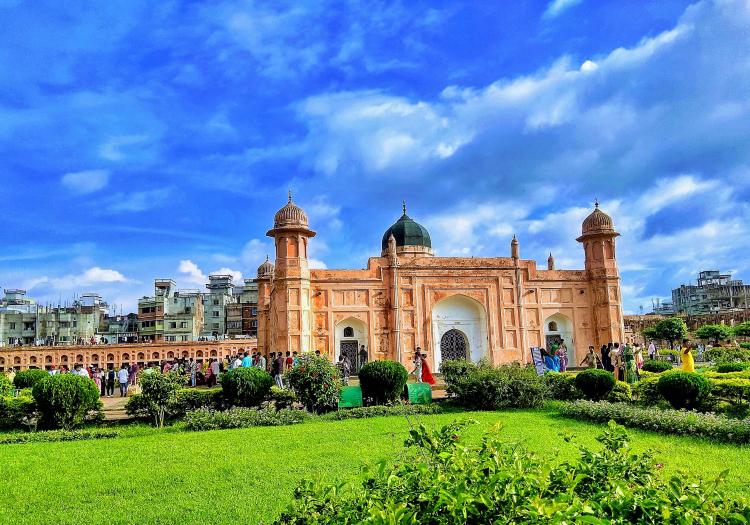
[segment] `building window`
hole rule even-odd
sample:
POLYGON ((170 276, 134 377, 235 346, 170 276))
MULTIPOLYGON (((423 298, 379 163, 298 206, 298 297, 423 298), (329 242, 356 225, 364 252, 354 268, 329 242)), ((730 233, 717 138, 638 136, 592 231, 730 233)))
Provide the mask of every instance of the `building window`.
POLYGON ((213 301, 213 305, 219 305, 219 301, 218 299, 214 299, 213 301))
POLYGON ((173 329, 177 327, 177 323, 175 322, 170 322, 169 324, 169 328, 173 329))
POLYGON ((256 320, 252 320, 250 326, 253 328, 257 328, 258 324, 258 321, 256 320))
POLYGON ((219 311, 213 311, 212 316, 215 317, 219 317, 219 311))
POLYGON ((187 328, 187 323, 186 321, 182 321, 180 324, 180 328, 187 328))
POLYGON ((253 316, 257 316, 257 308, 252 308, 251 311, 251 315, 253 316))
POLYGON ((15 330, 16 328, 16 324, 15 322, 11 322, 10 324, 10 328, 11 330, 15 330))
POLYGON ((343 333, 344 337, 350 337, 348 338, 354 337, 354 331, 352 327, 345 327, 343 333))
POLYGON ((213 322, 212 327, 214 330, 218 330, 219 328, 219 323, 214 323, 213 322))
POLYGON ((555 332, 553 331, 558 331, 557 323, 555 321, 551 321, 548 325, 548 331, 555 332))

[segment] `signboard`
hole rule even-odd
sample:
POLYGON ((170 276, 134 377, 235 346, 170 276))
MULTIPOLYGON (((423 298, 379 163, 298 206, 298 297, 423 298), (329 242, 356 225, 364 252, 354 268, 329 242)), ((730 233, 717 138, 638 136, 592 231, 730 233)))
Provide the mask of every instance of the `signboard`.
POLYGON ((540 348, 538 347, 532 347, 531 350, 532 360, 535 367, 536 371, 539 376, 543 376, 545 371, 545 367, 540 348))

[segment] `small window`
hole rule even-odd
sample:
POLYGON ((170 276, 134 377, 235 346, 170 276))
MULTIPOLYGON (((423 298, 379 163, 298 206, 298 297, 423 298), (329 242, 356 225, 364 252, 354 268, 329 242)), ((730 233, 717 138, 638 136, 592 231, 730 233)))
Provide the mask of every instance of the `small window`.
POLYGON ((548 325, 548 331, 554 332, 559 330, 556 322, 555 321, 551 321, 548 325))
POLYGON ((346 337, 354 337, 354 331, 352 327, 345 327, 343 333, 345 338, 346 337))

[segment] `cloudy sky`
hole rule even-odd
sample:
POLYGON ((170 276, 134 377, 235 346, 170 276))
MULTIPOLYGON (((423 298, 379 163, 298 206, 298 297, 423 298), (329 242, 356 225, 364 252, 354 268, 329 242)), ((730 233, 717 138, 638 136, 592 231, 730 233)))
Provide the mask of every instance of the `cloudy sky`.
POLYGON ((95 290, 127 311, 152 290, 153 278, 172 277, 183 287, 201 287, 209 273, 220 271, 250 278, 271 248, 265 234, 289 187, 319 233, 311 246, 316 267, 358 268, 379 251, 382 232, 398 217, 405 198, 411 216, 429 228, 438 255, 508 255, 511 235, 519 236, 522 256, 544 263, 551 250, 562 268, 582 268, 582 250, 574 240, 596 197, 622 234, 618 253, 627 310, 636 312, 706 268, 720 268, 750 280, 750 6, 748 1, 549 0, 512 2, 384 2, 120 1, 85 3, 0 0, 0 195, 3 216, 0 286, 25 288, 43 303, 95 290))

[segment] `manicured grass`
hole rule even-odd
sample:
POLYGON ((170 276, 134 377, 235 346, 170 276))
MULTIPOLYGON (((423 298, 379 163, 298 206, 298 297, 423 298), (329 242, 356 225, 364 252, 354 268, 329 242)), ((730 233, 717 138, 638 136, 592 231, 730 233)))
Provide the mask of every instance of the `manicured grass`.
MULTIPOLYGON (((288 503, 299 478, 310 477, 344 480, 358 476, 360 463, 396 457, 410 426, 405 418, 389 417, 331 422, 318 422, 289 427, 272 427, 204 432, 155 431, 136 426, 126 437, 105 440, 58 443, 40 443, 0 446, 0 523, 270 523, 288 503)), ((470 440, 500 421, 504 424, 501 432, 508 440, 523 442, 527 447, 562 460, 573 457, 577 451, 561 439, 560 432, 576 434, 580 442, 591 444, 602 426, 554 417, 553 413, 537 411, 513 411, 422 416, 419 420, 435 427, 460 417, 479 420, 465 432, 470 440)), ((716 445, 699 440, 632 431, 634 449, 654 448, 667 473, 684 468, 706 479, 715 477, 729 467, 728 487, 735 493, 746 493, 750 485, 750 448, 730 445, 716 445)))

